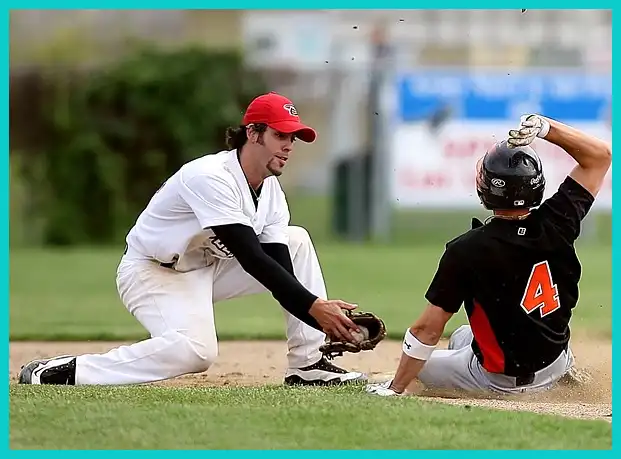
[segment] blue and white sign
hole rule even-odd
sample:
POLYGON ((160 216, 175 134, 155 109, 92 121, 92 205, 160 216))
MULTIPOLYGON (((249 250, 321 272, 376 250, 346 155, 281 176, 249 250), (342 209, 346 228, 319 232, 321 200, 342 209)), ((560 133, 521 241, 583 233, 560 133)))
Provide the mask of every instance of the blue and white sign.
POLYGON ((610 74, 558 73, 545 72, 539 73, 517 73, 496 71, 487 73, 473 73, 442 71, 428 71, 420 73, 407 74, 399 77, 398 85, 399 115, 403 121, 416 121, 430 116, 441 109, 449 109, 455 118, 471 120, 488 120, 513 119, 520 114, 533 112, 540 113, 555 119, 576 122, 605 120, 609 115, 612 97, 612 82, 610 74))
MULTIPOLYGON (((474 172, 477 161, 493 143, 506 137, 509 130, 518 126, 521 114, 538 113, 571 125, 611 143, 611 115, 612 83, 611 74, 592 74, 570 71, 543 71, 537 72, 425 70, 401 75, 397 79, 395 87, 397 114, 393 140, 393 199, 398 206, 435 208, 474 207, 480 206, 474 187, 474 172)), ((551 196, 576 162, 560 148, 539 138, 532 144, 541 156, 548 184, 546 196, 551 196)), ((610 209, 612 205, 612 183, 610 173, 594 207, 610 209)))

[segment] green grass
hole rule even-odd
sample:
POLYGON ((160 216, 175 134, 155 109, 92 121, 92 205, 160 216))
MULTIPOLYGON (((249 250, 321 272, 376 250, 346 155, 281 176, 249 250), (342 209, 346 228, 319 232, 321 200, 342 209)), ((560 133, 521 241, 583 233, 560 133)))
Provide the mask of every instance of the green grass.
MULTIPOLYGON (((15 340, 36 339, 78 340, 87 339, 140 339, 146 336, 143 328, 124 308, 117 295, 115 284, 115 273, 121 250, 99 249, 60 250, 12 250, 10 289, 11 294, 10 337, 15 340)), ((423 295, 436 267, 443 245, 397 246, 346 245, 333 243, 317 245, 330 296, 358 303, 361 309, 377 312, 385 319, 390 336, 400 340, 404 328, 415 319, 425 304, 423 295)), ((261 338, 279 339, 284 337, 285 325, 280 307, 268 293, 218 303, 215 308, 219 338, 224 339, 261 338)), ((575 310, 573 325, 610 335, 611 327, 611 273, 609 248, 593 246, 581 250, 580 254, 584 269, 579 306, 575 310)), ((465 321, 463 310, 449 324, 448 333, 465 321)))
POLYGON ((608 422, 574 420, 521 412, 502 412, 479 408, 466 408, 421 401, 413 397, 390 399, 367 396, 358 387, 311 389, 296 389, 281 387, 240 388, 76 387, 10 386, 10 448, 15 449, 611 449, 612 427, 608 422))
MULTIPOLYGON (((401 245, 435 244, 440 245, 464 231, 470 228, 471 218, 476 217, 483 220, 490 214, 482 208, 461 210, 453 209, 395 209, 392 213, 392 218, 390 226, 390 243, 401 245)), ((332 232, 334 207, 332 198, 328 196, 306 194, 292 190, 287 193, 293 224, 304 226, 312 234, 315 241, 320 242, 330 242, 336 238, 332 232)), ((586 219, 580 239, 580 244, 591 244, 610 245, 612 240, 612 220, 611 213, 592 211, 586 219)))

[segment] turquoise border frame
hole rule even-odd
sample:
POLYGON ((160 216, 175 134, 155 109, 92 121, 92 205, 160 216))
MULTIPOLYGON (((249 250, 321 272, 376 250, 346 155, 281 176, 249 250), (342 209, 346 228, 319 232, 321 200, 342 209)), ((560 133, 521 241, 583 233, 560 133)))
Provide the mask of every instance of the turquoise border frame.
MULTIPOLYGON (((429 2, 422 2, 399 0, 384 0, 374 5, 374 1, 331 1, 321 0, 301 8, 295 8, 288 2, 280 0, 273 0, 268 8, 257 8, 256 2, 240 1, 227 5, 209 1, 189 1, 171 2, 154 0, 101 1, 59 1, 31 1, 20 6, 14 2, 8 2, 2 28, 6 29, 2 35, 6 43, 1 50, 6 65, 3 69, 2 74, 6 89, 2 97, 6 108, 3 132, 6 140, 2 149, 3 162, 2 173, 5 195, 1 202, 2 212, 5 216, 2 228, 2 237, 5 242, 2 248, 2 256, 5 261, 1 266, 4 273, 2 287, 5 292, 2 303, 2 329, 7 341, 2 363, 8 369, 9 303, 9 189, 8 96, 9 10, 23 8, 59 9, 112 8, 127 9, 144 7, 148 9, 158 8, 165 9, 203 8, 220 9, 407 9, 427 9, 429 2)), ((502 2, 485 0, 467 2, 467 9, 487 8, 492 9, 518 9, 531 6, 548 9, 570 8, 583 9, 588 5, 589 9, 613 9, 611 1, 592 0, 587 4, 566 0, 547 1, 544 5, 530 1, 518 2, 502 2)), ((254 457, 263 456, 279 457, 289 459, 293 453, 297 459, 305 458, 312 459, 318 454, 327 452, 296 451, 292 452, 280 451, 261 452, 244 450, 240 455, 251 453, 254 457)), ((612 265, 613 285, 617 273, 615 266, 620 260, 621 255, 615 242, 616 231, 621 228, 620 220, 613 217, 613 242, 612 265)), ((9 452, 8 432, 9 426, 8 377, 3 384, 7 398, 3 402, 5 416, 2 420, 7 434, 3 439, 3 449, 9 452)), ((434 8, 466 9, 460 0, 446 0, 433 3, 434 8)), ((618 296, 613 286, 612 328, 615 329, 615 322, 621 319, 621 312, 616 312, 618 296)), ((133 452, 117 453, 116 457, 127 454, 127 457, 152 456, 167 453, 154 451, 140 453, 133 452)), ((596 457, 613 457, 616 443, 615 439, 618 429, 613 425, 613 451, 595 452, 596 457)), ((184 451, 185 457, 209 454, 211 458, 223 457, 224 452, 213 452, 205 453, 184 451)), ((616 385, 616 346, 613 339, 613 402, 616 385)), ((358 459, 379 457, 378 452, 359 452, 352 453, 358 459)), ((446 451, 428 451, 424 453, 428 458, 430 453, 440 457, 452 457, 453 453, 446 451)), ((41 452, 10 451, 13 457, 33 456, 41 452)), ((386 457, 411 457, 412 452, 386 452, 386 457)), ((616 47, 616 24, 620 23, 613 12, 613 54, 616 47)), ((528 452, 505 452, 512 457, 527 457, 528 452)), ((84 454, 80 452, 58 452, 65 458, 84 454)), ((464 451, 462 455, 482 455, 481 451, 464 451)), ((567 458, 579 452, 562 451, 563 457, 567 458)), ((613 203, 617 200, 618 189, 613 186, 613 203)), ((615 66, 617 61, 613 58, 613 77, 617 74, 615 66)), ((555 457, 557 453, 546 452, 546 457, 555 457)), ((613 100, 614 113, 617 109, 617 101, 613 100)), ((50 453, 43 453, 48 457, 50 453)))

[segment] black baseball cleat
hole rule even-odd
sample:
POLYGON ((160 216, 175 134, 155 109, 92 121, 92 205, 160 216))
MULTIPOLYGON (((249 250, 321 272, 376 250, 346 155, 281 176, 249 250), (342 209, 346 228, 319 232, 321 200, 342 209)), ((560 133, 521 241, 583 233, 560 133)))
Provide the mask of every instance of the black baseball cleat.
POLYGON ((359 372, 345 370, 332 364, 324 356, 317 362, 309 366, 302 368, 289 368, 286 372, 284 381, 285 385, 294 386, 302 385, 317 386, 340 385, 365 382, 367 380, 367 376, 359 372))
POLYGON ((55 358, 34 360, 21 367, 18 384, 29 384, 40 385, 44 384, 61 385, 75 385, 76 359, 74 356, 60 356, 55 358))

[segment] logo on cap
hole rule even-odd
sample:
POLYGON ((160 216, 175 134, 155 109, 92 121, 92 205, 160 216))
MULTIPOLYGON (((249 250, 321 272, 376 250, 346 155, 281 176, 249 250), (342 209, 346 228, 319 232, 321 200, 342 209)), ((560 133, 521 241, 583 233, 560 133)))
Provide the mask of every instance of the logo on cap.
POLYGON ((290 115, 295 116, 299 116, 297 111, 294 105, 289 103, 283 105, 283 108, 288 111, 290 115))

